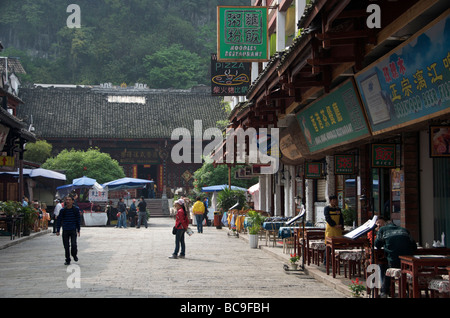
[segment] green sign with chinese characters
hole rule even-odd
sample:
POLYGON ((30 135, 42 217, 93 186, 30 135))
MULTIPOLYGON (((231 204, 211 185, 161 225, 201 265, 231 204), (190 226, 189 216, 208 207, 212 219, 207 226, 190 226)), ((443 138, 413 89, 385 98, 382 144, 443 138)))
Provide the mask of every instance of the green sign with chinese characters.
POLYGON ((261 62, 269 60, 268 19, 268 8, 257 6, 240 6, 236 7, 222 6, 217 6, 217 23, 218 61, 250 61, 261 62))
POLYGON ((349 80, 336 89, 297 114, 297 118, 309 149, 311 153, 331 148, 357 140, 370 135, 364 114, 352 80, 349 80))
POLYGON ((321 178, 323 177, 322 170, 322 163, 318 162, 306 162, 305 165, 305 178, 308 179, 321 178))
POLYGON ((355 172, 355 156, 353 155, 336 155, 334 156, 335 168, 335 174, 338 175, 343 175, 354 174, 355 172))
POLYGON ((396 148, 395 144, 372 144, 372 161, 371 165, 375 168, 395 168, 396 164, 396 148))

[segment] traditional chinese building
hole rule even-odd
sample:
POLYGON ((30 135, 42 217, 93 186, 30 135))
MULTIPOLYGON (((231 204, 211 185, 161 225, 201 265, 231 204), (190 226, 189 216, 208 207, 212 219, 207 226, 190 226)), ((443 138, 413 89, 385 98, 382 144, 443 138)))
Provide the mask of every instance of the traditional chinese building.
MULTIPOLYGON (((5 178, 4 182, 0 182, 0 201, 7 200, 14 200, 21 201, 24 194, 23 159, 24 145, 28 142, 35 142, 36 138, 34 134, 28 130, 28 125, 16 116, 18 111, 23 105, 23 101, 18 95, 18 88, 20 84, 16 74, 26 73, 19 60, 14 58, 0 57, 0 100, 1 104, 0 109, 0 172, 4 172, 19 171, 19 178, 5 178)), ((0 51, 4 48, 0 43, 0 51)))
POLYGON ((422 244, 430 243, 450 231, 450 185, 448 181, 450 173, 450 110, 449 97, 450 59, 448 41, 450 26, 448 3, 440 0, 390 1, 256 0, 254 6, 269 6, 269 29, 271 57, 267 62, 252 67, 260 72, 253 75, 246 103, 240 105, 230 118, 231 126, 244 128, 275 127, 280 129, 280 147, 282 154, 280 169, 276 174, 260 176, 260 208, 276 215, 293 216, 298 210, 297 197, 306 205, 307 219, 313 223, 324 222, 323 211, 329 195, 337 194, 341 208, 356 211, 356 225, 360 225, 374 215, 383 216, 410 230, 415 239, 422 244), (289 20, 292 13, 298 18, 289 20), (375 11, 368 10, 374 3, 375 11))
POLYGON ((221 104, 223 98, 211 96, 210 88, 201 86, 186 90, 168 89, 148 89, 146 85, 138 84, 133 87, 114 87, 108 84, 97 86, 74 86, 36 85, 21 90, 21 97, 26 103, 17 115, 29 123, 33 122, 38 137, 52 143, 55 154, 64 149, 86 150, 91 147, 97 147, 103 152, 109 153, 124 169, 126 176, 155 181, 157 197, 161 197, 163 193, 170 197, 173 190, 182 187, 188 190, 192 188, 193 174, 201 165, 201 163, 186 163, 176 164, 172 161, 171 154, 172 147, 179 142, 180 137, 176 135, 171 141, 173 131, 178 128, 186 128, 194 138, 194 120, 200 120, 203 127, 196 127, 204 130, 216 126, 216 122, 227 118, 221 104))

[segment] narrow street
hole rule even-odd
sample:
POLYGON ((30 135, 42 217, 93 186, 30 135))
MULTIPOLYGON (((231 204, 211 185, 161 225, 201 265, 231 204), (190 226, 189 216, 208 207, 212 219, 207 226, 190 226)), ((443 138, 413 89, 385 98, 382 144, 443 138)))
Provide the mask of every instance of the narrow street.
POLYGON ((136 298, 278 298, 340 298, 346 295, 301 272, 297 274, 288 274, 283 269, 283 262, 261 249, 251 249, 245 240, 227 235, 227 229, 218 230, 214 227, 204 227, 204 233, 186 237, 186 259, 168 259, 174 248, 174 236, 170 233, 174 221, 170 218, 150 218, 150 227, 120 229, 109 227, 83 227, 78 241, 79 251, 79 261, 68 267, 64 265, 64 251, 60 237, 45 234, 0 250, 0 296, 7 298, 11 297, 50 298, 56 297, 109 298, 131 297, 136 298), (77 269, 79 274, 78 286, 75 278, 77 269))

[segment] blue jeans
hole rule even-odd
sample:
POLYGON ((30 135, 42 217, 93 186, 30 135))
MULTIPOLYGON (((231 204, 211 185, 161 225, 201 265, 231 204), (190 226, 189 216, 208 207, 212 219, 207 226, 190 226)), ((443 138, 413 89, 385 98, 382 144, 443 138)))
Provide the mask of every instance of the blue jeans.
POLYGON ((126 212, 122 212, 119 218, 118 219, 117 227, 122 227, 122 225, 125 229, 127 227, 126 216, 126 212))
POLYGON ((197 226, 198 233, 203 233, 203 214, 195 214, 195 215, 197 226))
POLYGON ((185 234, 186 230, 182 229, 177 229, 177 231, 175 237, 175 249, 173 255, 178 255, 178 253, 180 249, 180 244, 181 246, 181 251, 180 256, 184 256, 185 254, 185 234))

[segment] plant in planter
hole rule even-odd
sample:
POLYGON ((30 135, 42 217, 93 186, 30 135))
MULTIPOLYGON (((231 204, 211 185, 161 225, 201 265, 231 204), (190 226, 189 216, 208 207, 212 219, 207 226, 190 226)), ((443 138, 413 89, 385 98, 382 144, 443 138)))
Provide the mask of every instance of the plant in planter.
POLYGON ((249 237, 250 247, 253 248, 257 248, 258 240, 258 235, 261 228, 261 226, 265 219, 265 217, 255 211, 249 211, 248 213, 249 219, 250 217, 249 224, 251 225, 249 229, 249 237))
POLYGON ((24 207, 20 206, 18 209, 18 215, 23 217, 24 227, 23 235, 25 236, 29 235, 34 224, 38 217, 38 215, 35 209, 29 206, 24 207))
POLYGON ((352 282, 349 286, 350 289, 353 297, 360 297, 364 296, 364 293, 363 293, 366 289, 366 288, 362 282, 361 283, 357 277, 355 281, 352 280, 352 282))
POLYGON ((296 254, 290 254, 290 260, 289 258, 290 264, 291 269, 296 270, 298 266, 297 261, 299 260, 299 256, 296 254))

